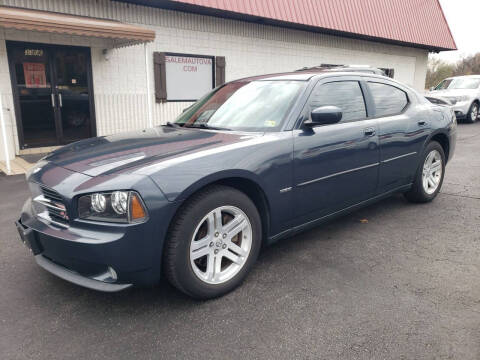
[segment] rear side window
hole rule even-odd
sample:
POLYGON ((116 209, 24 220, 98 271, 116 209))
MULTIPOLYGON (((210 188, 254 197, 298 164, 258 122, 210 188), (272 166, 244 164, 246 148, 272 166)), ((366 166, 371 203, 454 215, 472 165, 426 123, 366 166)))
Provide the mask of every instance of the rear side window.
POLYGON ((390 116, 398 114, 402 112, 408 104, 408 98, 406 93, 398 88, 386 84, 373 82, 369 82, 369 87, 373 97, 374 102, 376 109, 376 116, 390 116))
POLYGON ((322 106, 336 106, 340 108, 343 113, 341 122, 350 122, 365 119, 366 117, 366 108, 363 94, 358 81, 342 81, 317 85, 310 99, 309 105, 310 107, 310 111, 322 106))

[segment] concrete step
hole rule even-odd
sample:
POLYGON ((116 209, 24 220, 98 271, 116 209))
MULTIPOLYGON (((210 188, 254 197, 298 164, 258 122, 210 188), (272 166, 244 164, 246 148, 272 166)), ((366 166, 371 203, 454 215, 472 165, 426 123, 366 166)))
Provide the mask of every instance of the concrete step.
POLYGON ((11 172, 9 174, 7 171, 7 167, 5 162, 4 161, 0 161, 0 171, 6 174, 7 175, 14 175, 25 174, 30 168, 34 166, 34 163, 27 162, 27 161, 19 157, 16 157, 16 158, 10 161, 11 172))

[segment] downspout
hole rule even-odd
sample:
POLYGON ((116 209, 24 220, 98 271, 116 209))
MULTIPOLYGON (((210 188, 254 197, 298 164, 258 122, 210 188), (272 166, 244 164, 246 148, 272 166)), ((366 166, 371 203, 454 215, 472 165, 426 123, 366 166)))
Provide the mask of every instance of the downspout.
POLYGON ((11 174, 10 158, 7 140, 6 129, 4 111, 2 97, 0 93, 0 122, 4 147, 4 151, 6 159, 6 163, 7 175, 11 174))
POLYGON ((150 80, 149 64, 148 57, 148 43, 144 43, 145 70, 146 80, 147 91, 148 123, 148 127, 152 128, 153 126, 153 114, 151 97, 150 80))

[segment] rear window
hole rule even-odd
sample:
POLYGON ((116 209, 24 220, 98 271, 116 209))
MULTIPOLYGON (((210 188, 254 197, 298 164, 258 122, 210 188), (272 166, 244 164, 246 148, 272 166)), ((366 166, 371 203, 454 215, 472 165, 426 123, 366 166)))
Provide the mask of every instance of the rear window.
POLYGON ((390 116, 394 115, 399 114, 403 111, 408 104, 408 97, 406 93, 398 88, 387 84, 373 82, 369 82, 369 87, 373 97, 374 102, 376 109, 376 116, 390 116))

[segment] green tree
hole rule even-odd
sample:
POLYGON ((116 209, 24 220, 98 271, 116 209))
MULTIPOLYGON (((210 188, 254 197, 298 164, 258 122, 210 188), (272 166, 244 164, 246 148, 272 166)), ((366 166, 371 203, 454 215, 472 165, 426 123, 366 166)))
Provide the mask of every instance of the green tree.
POLYGON ((445 78, 453 76, 472 75, 476 75, 480 74, 480 53, 465 57, 452 64, 437 58, 429 58, 428 63, 426 82, 426 88, 428 89, 436 85, 445 78))
POLYGON ((428 60, 428 64, 426 80, 426 88, 428 89, 437 85, 441 81, 446 78, 452 76, 456 73, 457 66, 455 65, 436 58, 431 58, 428 60))
POLYGON ((463 75, 473 75, 480 74, 480 53, 477 53, 477 54, 463 58, 457 62, 456 67, 454 74, 454 75, 458 76, 463 75))

